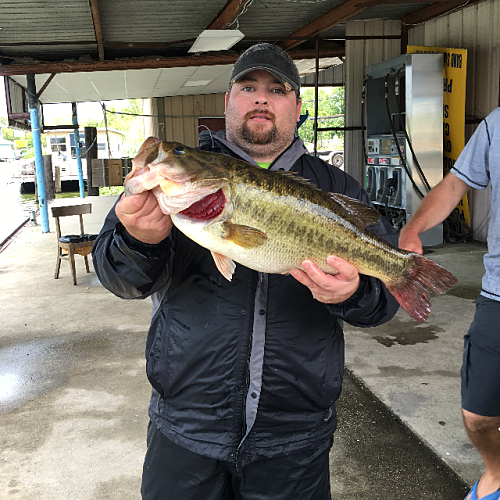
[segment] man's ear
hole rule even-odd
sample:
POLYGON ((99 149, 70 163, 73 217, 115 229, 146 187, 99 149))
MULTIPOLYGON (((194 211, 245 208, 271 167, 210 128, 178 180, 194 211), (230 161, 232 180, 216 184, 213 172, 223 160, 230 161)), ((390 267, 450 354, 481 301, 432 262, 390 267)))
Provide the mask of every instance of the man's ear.
POLYGON ((227 109, 227 105, 229 97, 229 93, 227 91, 225 94, 225 112, 227 109))
POLYGON ((295 121, 299 122, 300 121, 300 117, 302 101, 300 98, 299 101, 297 104, 297 120, 295 121))

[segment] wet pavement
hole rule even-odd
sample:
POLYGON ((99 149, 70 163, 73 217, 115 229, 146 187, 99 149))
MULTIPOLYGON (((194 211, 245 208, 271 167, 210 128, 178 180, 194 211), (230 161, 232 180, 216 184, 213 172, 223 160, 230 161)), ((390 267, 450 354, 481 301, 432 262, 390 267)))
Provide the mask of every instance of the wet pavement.
MULTIPOLYGON (((41 228, 28 226, 0 253, 0 500, 131 500, 140 498, 139 487, 145 444, 150 387, 145 375, 144 347, 151 309, 150 301, 123 301, 103 289, 93 271, 87 275, 82 258, 77 256, 77 286, 73 286, 68 262, 62 262, 60 279, 55 280, 56 241, 54 223, 50 220, 51 233, 41 234, 41 228)), ((483 247, 465 244, 437 250, 431 257, 456 274, 460 281, 453 293, 433 299, 431 317, 425 324, 417 323, 401 311, 390 323, 373 329, 346 328, 346 372, 344 389, 338 405, 339 425, 331 455, 332 498, 337 500, 421 498, 448 500, 461 499, 482 471, 481 460, 467 439, 461 422, 459 393, 462 338, 474 313, 474 297, 480 287, 483 247)), ((84 217, 86 232, 98 232, 115 197, 90 198, 94 213, 84 217)), ((78 217, 72 226, 62 226, 68 234, 77 228, 78 217)))
POLYGON ((398 500, 402 499, 463 500, 470 487, 379 400, 350 371, 346 370, 342 394, 337 403, 339 425, 330 457, 330 472, 333 500, 398 500))

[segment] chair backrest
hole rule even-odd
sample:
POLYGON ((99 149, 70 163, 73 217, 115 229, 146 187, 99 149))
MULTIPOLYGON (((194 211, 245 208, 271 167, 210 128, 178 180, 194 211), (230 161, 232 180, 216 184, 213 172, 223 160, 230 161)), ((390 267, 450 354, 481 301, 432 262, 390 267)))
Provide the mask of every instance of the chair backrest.
POLYGON ((52 214, 55 219, 56 223, 56 230, 58 240, 61 236, 61 232, 59 218, 67 216, 79 215, 80 221, 80 233, 81 235, 85 234, 82 214, 89 214, 92 212, 91 208, 92 206, 90 202, 85 204, 71 205, 61 206, 57 206, 51 207, 52 214))

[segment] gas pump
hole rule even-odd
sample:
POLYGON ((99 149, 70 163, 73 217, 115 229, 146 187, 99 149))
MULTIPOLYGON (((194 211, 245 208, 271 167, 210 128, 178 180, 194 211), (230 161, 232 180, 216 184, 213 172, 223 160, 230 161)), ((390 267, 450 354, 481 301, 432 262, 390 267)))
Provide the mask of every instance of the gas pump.
MULTIPOLYGON (((363 103, 366 108, 366 137, 365 141, 366 187, 370 199, 379 212, 387 218, 393 226, 399 229, 407 222, 427 192, 443 178, 443 143, 442 138, 443 116, 443 54, 405 54, 396 58, 367 67, 363 95, 363 103)), ((441 224, 421 235, 423 246, 441 245, 443 241, 443 230, 441 224)))

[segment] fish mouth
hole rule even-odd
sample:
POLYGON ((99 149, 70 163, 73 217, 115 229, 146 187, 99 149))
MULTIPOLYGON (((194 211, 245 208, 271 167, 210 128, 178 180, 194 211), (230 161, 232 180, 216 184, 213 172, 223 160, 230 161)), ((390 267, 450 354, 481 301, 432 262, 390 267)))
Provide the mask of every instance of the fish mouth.
POLYGON ((196 204, 205 198, 221 190, 220 186, 204 186, 206 187, 186 191, 182 193, 170 196, 162 189, 155 189, 154 193, 158 200, 160 206, 163 212, 170 215, 174 215, 189 209, 192 206, 196 204))

